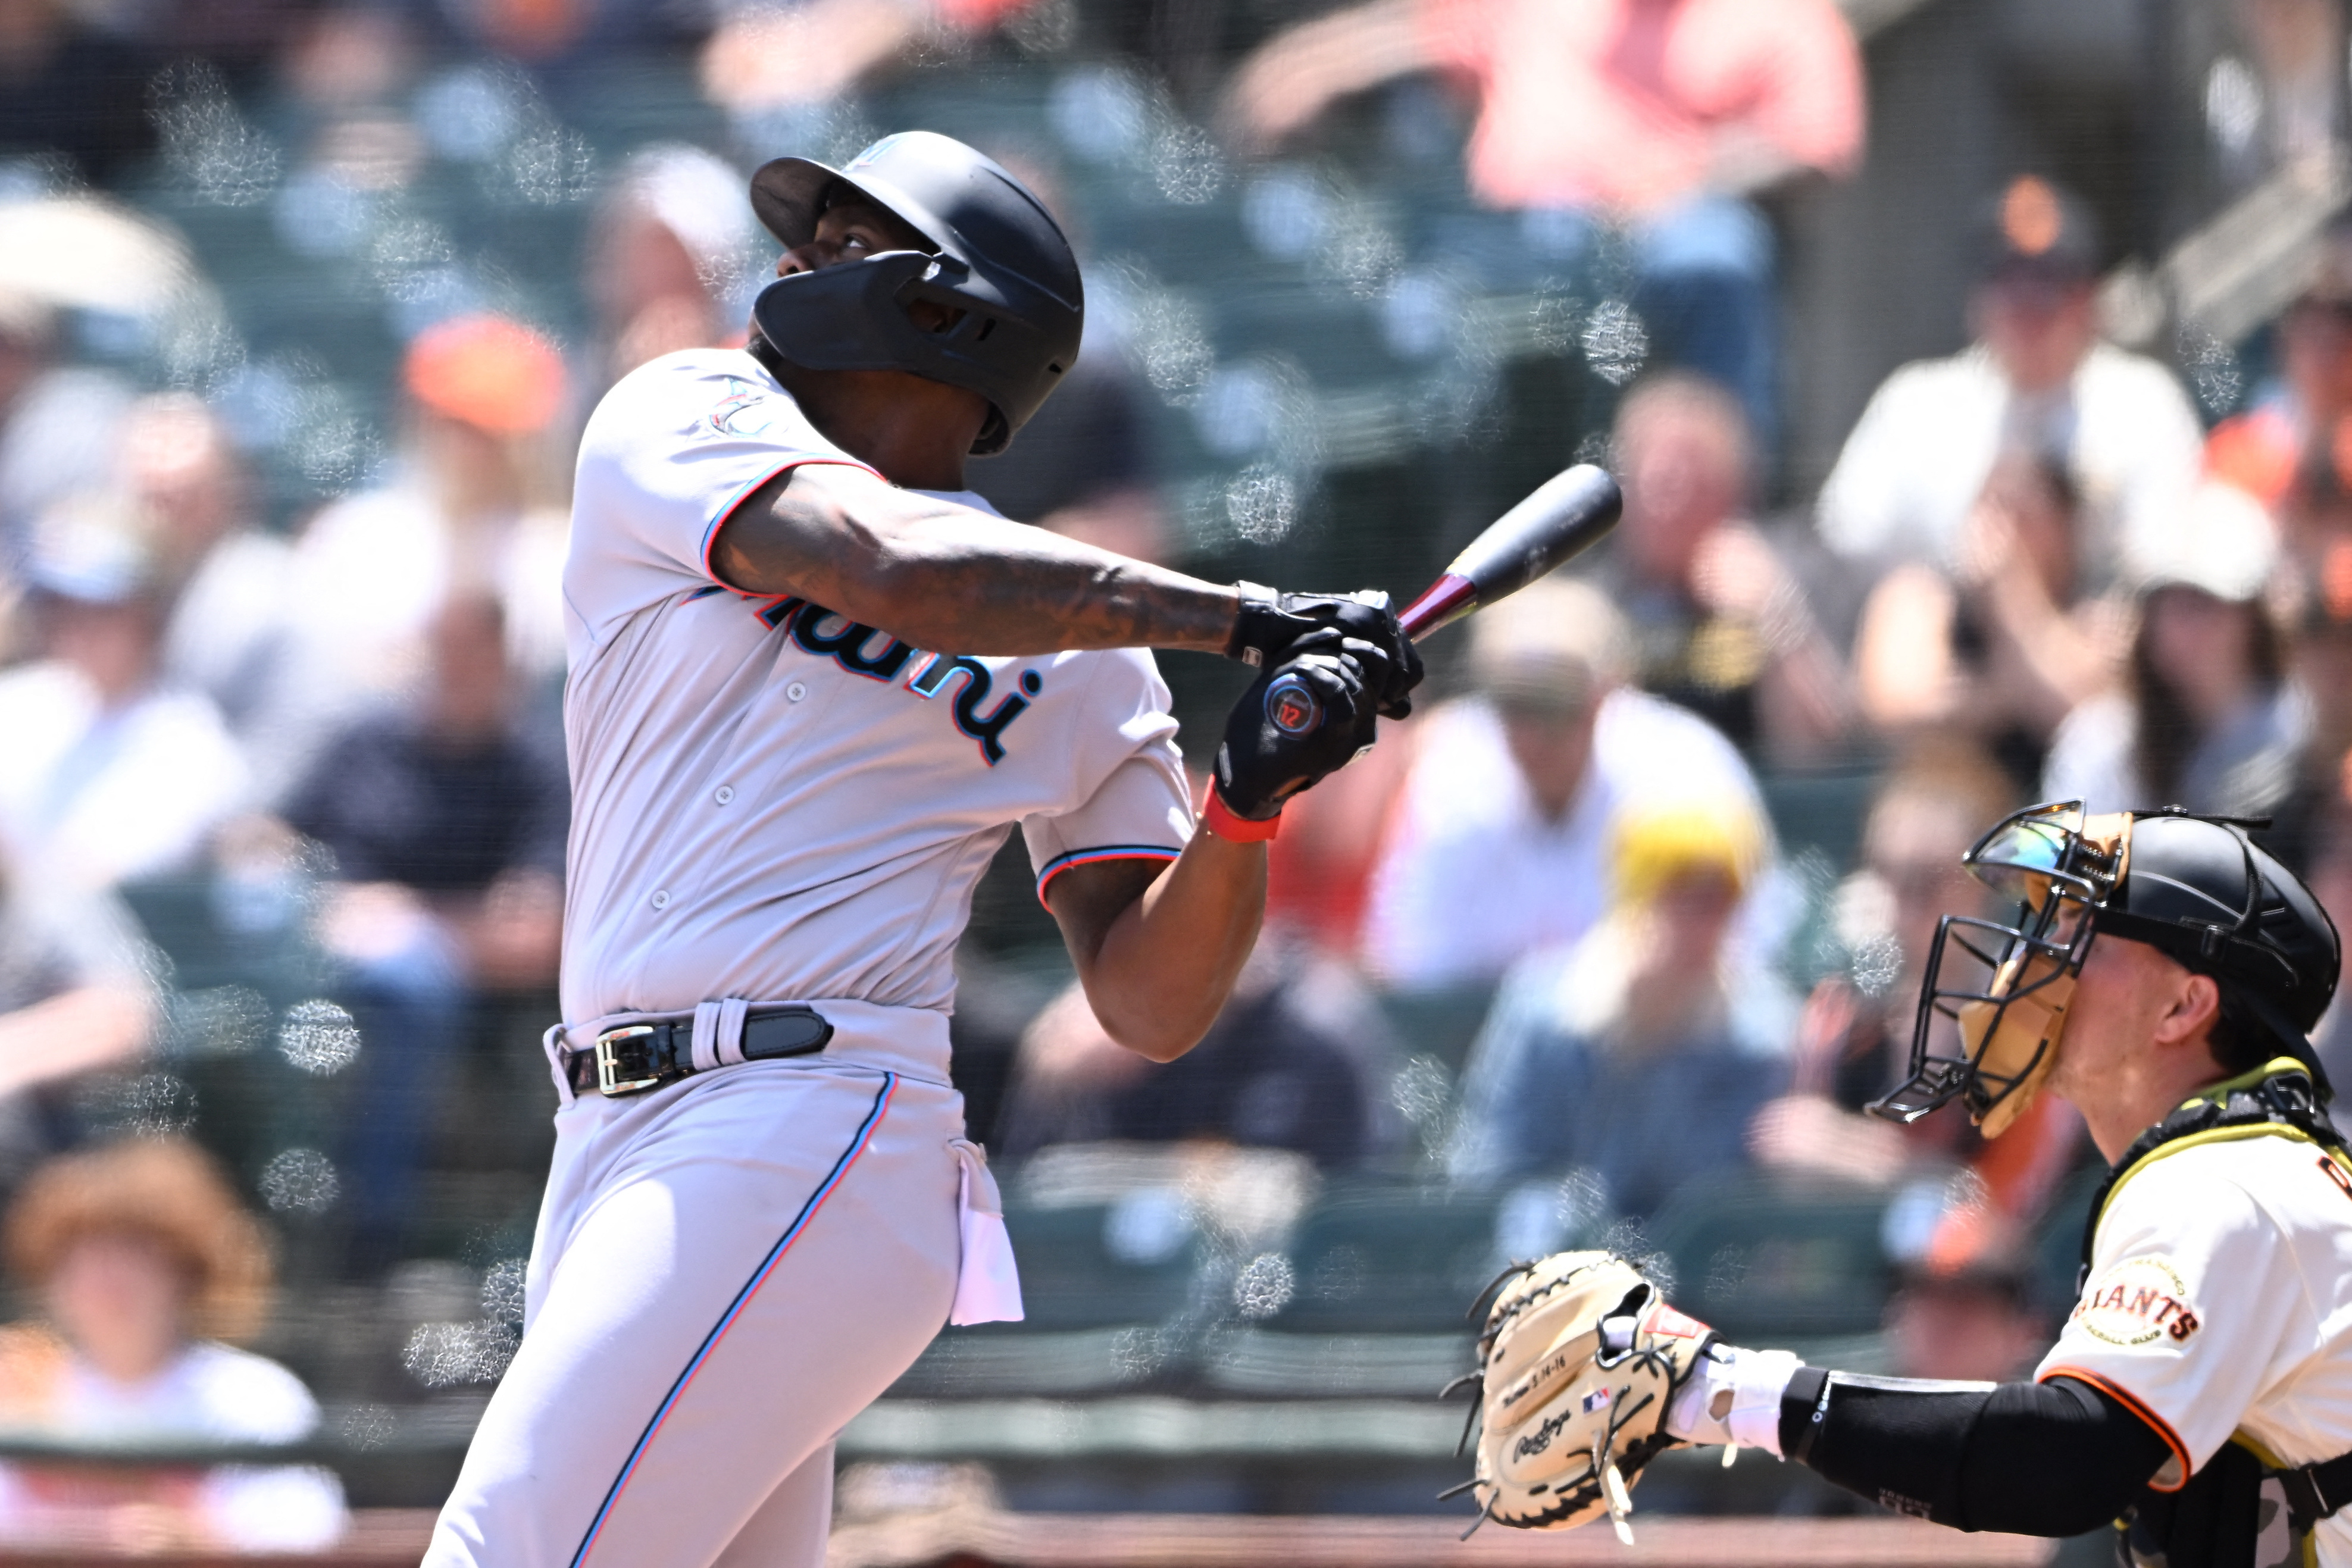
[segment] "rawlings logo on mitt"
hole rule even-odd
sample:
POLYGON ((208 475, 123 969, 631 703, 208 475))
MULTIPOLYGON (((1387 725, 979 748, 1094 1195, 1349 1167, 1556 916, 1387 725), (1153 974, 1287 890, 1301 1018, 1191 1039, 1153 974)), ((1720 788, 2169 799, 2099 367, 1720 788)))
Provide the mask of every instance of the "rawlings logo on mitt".
POLYGON ((1527 1529, 1566 1529, 1608 1512, 1622 1540, 1631 1543, 1629 1487, 1650 1459, 1677 1441, 1663 1428, 1670 1400, 1688 1378, 1714 1333, 1666 1305, 1658 1290, 1627 1261, 1609 1252, 1559 1253, 1508 1275, 1487 1314, 1479 1342, 1480 1431, 1472 1489, 1481 1503, 1479 1519, 1527 1529))

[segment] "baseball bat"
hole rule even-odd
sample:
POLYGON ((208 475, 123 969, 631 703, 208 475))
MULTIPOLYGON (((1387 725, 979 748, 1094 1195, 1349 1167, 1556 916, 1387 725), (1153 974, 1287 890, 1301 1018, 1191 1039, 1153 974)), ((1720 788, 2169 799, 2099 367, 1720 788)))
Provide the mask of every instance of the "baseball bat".
MULTIPOLYGON (((1622 494, 1614 478, 1598 466, 1580 464, 1555 476, 1491 524, 1454 559, 1445 571, 1398 615, 1404 632, 1417 643, 1447 623, 1517 591, 1589 549, 1613 529, 1622 513, 1622 494)), ((1285 674, 1269 685, 1265 698, 1268 719, 1286 734, 1300 734, 1320 727, 1323 710, 1311 687, 1295 674, 1285 674)))
POLYGON ((1614 478, 1593 465, 1578 465, 1555 476, 1491 524, 1455 558, 1444 573, 1398 614, 1404 632, 1417 642, 1451 622, 1507 596, 1580 555, 1612 530, 1622 513, 1622 494, 1614 478))

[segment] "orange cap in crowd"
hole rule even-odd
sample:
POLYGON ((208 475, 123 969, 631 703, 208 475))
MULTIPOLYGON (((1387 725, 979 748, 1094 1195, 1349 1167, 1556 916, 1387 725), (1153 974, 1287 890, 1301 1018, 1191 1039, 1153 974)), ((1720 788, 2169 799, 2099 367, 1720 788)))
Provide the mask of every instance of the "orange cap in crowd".
POLYGON ((484 313, 456 318, 427 329, 413 341, 403 366, 407 392, 427 409, 494 434, 512 436, 536 434, 552 422, 562 401, 564 375, 561 355, 551 342, 516 321, 484 313))

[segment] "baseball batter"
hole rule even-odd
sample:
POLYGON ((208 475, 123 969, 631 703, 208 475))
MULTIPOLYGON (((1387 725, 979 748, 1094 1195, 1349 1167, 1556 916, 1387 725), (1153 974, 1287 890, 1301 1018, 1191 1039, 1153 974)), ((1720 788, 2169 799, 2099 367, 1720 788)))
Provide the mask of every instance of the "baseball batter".
MULTIPOLYGON (((1832 1481, 1896 1510, 1959 1528, 2066 1537, 2120 1523, 2121 1561, 2158 1568, 2352 1563, 2352 1156, 2326 1114, 2329 1090, 2308 1038, 2338 983, 2339 936, 2310 891, 2233 822, 2172 811, 2085 817, 2080 802, 2036 808, 2003 821, 1969 852, 1967 864, 2018 909, 2009 924, 1948 915, 1928 968, 1908 1081, 1874 1109, 1905 1121, 1960 1097, 1988 1135, 1998 1135, 2044 1087, 2075 1105, 2114 1171, 2093 1204, 2078 1302, 2031 1383, 1942 1383, 1859 1376, 1801 1365, 1788 1352, 1735 1350, 1660 1303, 1627 1315, 1623 1283, 1598 1287, 1599 1340, 1643 1354, 1669 1385, 1647 1418, 1664 1431, 1626 1446, 1612 1426, 1601 1447, 1638 1466, 1663 1441, 1748 1444, 1805 1463, 1832 1481)), ((1505 1470, 1545 1444, 1506 1435, 1481 1473, 1496 1506, 1539 1524, 1548 1501, 1505 1470)), ((1521 1299, 1609 1277, 1584 1254, 1549 1260, 1521 1299)), ((1508 1382, 1486 1387, 1487 1417, 1549 1439, 1551 1430, 1497 1409, 1508 1382)))
POLYGON ((1203 582, 1004 521, 965 486, 965 456, 1000 450, 1075 361, 1083 316, 1077 266, 1053 217, 1003 169, 950 138, 913 131, 883 140, 842 169, 784 158, 754 175, 753 204, 787 252, 755 308, 751 349, 678 352, 639 369, 606 395, 582 438, 565 592, 571 646, 566 721, 575 798, 562 987, 565 1019, 547 1040, 561 1103, 520 1353, 488 1407, 425 1558, 428 1564, 817 1564, 824 1555, 835 1434, 902 1373, 943 1323, 1019 1318, 1019 1286, 989 1175, 948 1075, 953 956, 977 878, 1016 823, 1088 997, 1110 1036, 1154 1061, 1186 1051, 1216 1016, 1254 940, 1281 803, 1369 745, 1376 713, 1402 714, 1420 665, 1381 596, 1309 597, 1203 582), (1222 650, 1260 670, 1227 727, 1208 810, 1196 826, 1151 646, 1222 650))

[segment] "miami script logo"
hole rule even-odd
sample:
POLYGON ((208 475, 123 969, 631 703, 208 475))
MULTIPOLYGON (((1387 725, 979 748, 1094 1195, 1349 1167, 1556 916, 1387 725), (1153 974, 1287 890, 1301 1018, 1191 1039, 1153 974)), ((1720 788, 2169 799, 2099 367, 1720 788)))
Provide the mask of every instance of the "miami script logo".
POLYGON ((898 684, 926 702, 954 694, 949 708, 957 729, 976 742, 985 764, 992 768, 1007 755, 1003 737, 1005 730, 1027 710, 1042 689, 1043 677, 1034 668, 1019 671, 1016 693, 1008 693, 990 706, 995 675, 979 659, 919 650, 880 631, 801 599, 792 597, 761 611, 761 619, 786 632, 793 644, 812 655, 830 658, 845 671, 871 680, 898 684))

